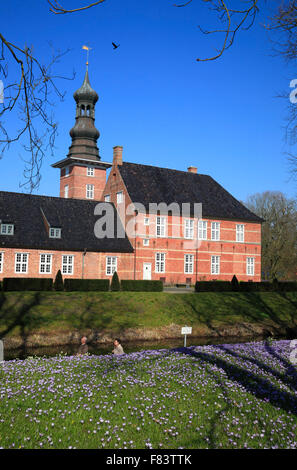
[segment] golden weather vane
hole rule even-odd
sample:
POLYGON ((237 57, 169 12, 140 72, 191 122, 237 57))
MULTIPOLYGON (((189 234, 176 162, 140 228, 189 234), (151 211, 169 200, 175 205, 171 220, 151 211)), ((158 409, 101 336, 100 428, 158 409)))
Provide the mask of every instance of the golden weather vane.
POLYGON ((89 60, 89 52, 92 48, 86 45, 84 45, 83 44, 82 49, 87 51, 87 60, 86 65, 88 70, 89 60))

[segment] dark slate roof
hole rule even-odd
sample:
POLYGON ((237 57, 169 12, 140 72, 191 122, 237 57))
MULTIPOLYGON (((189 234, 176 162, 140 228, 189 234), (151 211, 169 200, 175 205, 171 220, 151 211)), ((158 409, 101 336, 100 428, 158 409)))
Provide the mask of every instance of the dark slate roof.
MULTIPOLYGON (((0 191, 0 220, 4 223, 14 223, 14 236, 0 235, 0 247, 44 249, 45 250, 89 251, 94 252, 133 252, 133 249, 121 225, 124 238, 117 238, 118 231, 115 227, 115 238, 96 238, 94 231, 95 224, 105 213, 100 216, 94 214, 95 206, 100 203, 93 201, 32 195, 0 191), (62 232, 61 239, 50 238, 43 215, 51 227, 61 228, 62 232)), ((114 219, 114 225, 116 228, 117 213, 113 204, 108 203, 112 209, 112 215, 114 219)))
POLYGON ((131 199, 133 203, 137 202, 143 204, 148 212, 149 207, 149 203, 159 203, 164 202, 168 205, 175 202, 179 204, 186 203, 191 203, 191 215, 193 215, 193 203, 202 203, 202 217, 206 218, 240 220, 261 223, 263 220, 249 210, 241 203, 237 200, 210 176, 188 172, 133 163, 124 162, 118 167, 131 199))

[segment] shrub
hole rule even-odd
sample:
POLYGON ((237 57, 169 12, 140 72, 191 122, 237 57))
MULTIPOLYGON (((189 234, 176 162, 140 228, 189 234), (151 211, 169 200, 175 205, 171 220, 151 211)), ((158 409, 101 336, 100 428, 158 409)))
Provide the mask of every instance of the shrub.
POLYGON ((109 280, 107 279, 65 279, 64 284, 65 291, 109 291, 109 280))
POLYGON ((48 291, 52 290, 53 286, 53 280, 50 278, 3 278, 3 290, 6 291, 48 291))
POLYGON ((231 281, 232 292, 233 291, 239 291, 239 283, 237 278, 236 275, 234 275, 231 281))
POLYGON ((119 278, 117 272, 115 271, 112 277, 111 285, 110 289, 112 290, 110 291, 120 291, 120 287, 121 289, 119 278))
POLYGON ((155 280, 122 280, 121 283, 121 289, 124 291, 128 291, 149 292, 162 292, 163 290, 163 282, 159 280, 153 281, 155 280))
POLYGON ((62 270, 58 270, 54 283, 54 289, 57 291, 63 291, 64 289, 64 285, 62 276, 61 271, 62 270))

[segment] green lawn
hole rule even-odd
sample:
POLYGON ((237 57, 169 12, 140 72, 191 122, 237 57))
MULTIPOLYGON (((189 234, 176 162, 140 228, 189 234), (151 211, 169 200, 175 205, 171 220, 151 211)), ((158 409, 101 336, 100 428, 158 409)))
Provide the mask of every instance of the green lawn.
POLYGON ((192 325, 196 333, 228 326, 243 323, 255 324, 285 329, 294 327, 297 323, 297 293, 293 292, 287 293, 209 293, 187 294, 120 292, 97 293, 93 292, 73 292, 69 293, 57 292, 7 292, 0 303, 0 337, 7 337, 25 333, 78 330, 93 329, 101 330, 122 331, 128 328, 158 328, 173 325, 192 325))

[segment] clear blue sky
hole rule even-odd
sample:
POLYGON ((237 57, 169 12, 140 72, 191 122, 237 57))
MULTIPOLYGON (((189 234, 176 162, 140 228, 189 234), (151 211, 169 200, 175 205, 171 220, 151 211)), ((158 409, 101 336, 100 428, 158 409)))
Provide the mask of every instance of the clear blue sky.
MULTIPOLYGON (((82 83, 85 70, 85 54, 81 46, 88 42, 91 47, 89 74, 91 84, 100 97, 96 107, 96 126, 101 134, 98 144, 102 160, 112 161, 112 146, 120 145, 124 147, 123 158, 127 161, 185 170, 190 165, 196 165, 200 173, 209 174, 237 198, 244 201, 248 195, 267 190, 280 190, 290 197, 296 196, 296 184, 289 180, 289 167, 284 153, 288 148, 284 141, 284 127, 287 113, 287 101, 276 97, 280 92, 289 91, 289 81, 297 76, 280 58, 273 56, 269 37, 262 26, 270 12, 265 4, 253 30, 241 33, 232 48, 218 61, 199 63, 194 59, 214 53, 216 44, 213 38, 202 36, 196 25, 212 25, 212 17, 201 1, 195 0, 188 8, 174 8, 172 0, 108 0, 100 6, 79 14, 57 16, 50 13, 45 0, 11 0, 1 5, 1 32, 8 40, 21 46, 34 44, 34 53, 47 63, 50 56, 49 42, 61 50, 72 49, 55 67, 56 74, 71 76, 73 69, 77 72, 74 81, 61 80, 58 87, 67 94, 63 103, 56 101, 55 113, 59 128, 54 157, 48 156, 42 166, 42 180, 37 194, 59 195, 59 171, 50 165, 66 156, 71 141, 69 131, 74 124, 75 106, 72 94, 82 83), (120 47, 114 52, 111 42, 120 43, 120 47)), ((0 162, 1 190, 20 191, 19 184, 22 179, 23 164, 21 157, 26 158, 21 146, 16 143, 0 162)), ((88 2, 61 0, 65 6, 79 6, 88 2)))

